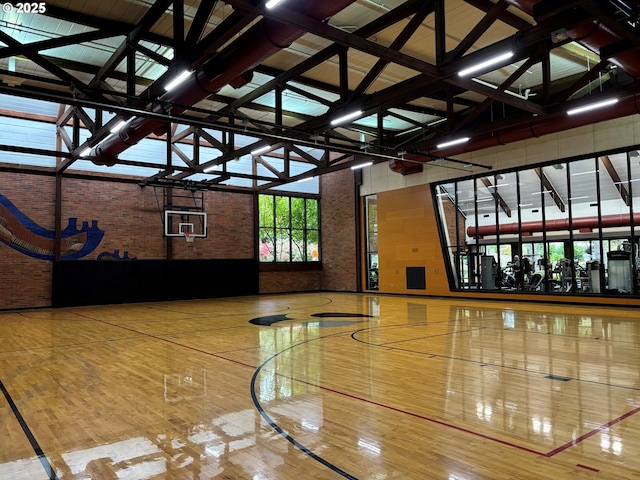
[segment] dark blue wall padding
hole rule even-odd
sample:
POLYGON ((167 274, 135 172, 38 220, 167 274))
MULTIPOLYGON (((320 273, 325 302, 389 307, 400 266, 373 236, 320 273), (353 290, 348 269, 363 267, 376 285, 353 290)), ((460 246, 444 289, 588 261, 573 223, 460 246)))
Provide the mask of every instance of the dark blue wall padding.
POLYGON ((212 259, 210 260, 146 260, 124 261, 53 261, 53 274, 52 307, 59 307, 171 300, 224 297, 259 294, 258 261, 251 259, 212 259))

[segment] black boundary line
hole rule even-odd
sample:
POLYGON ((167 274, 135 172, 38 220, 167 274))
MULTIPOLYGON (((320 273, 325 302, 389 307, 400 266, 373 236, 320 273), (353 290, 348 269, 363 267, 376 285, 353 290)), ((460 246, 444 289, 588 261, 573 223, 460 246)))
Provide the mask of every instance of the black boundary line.
POLYGON ((314 339, 305 341, 291 346, 274 354, 257 367, 252 376, 250 384, 250 391, 252 400, 256 409, 268 424, 285 439, 302 452, 343 477, 350 480, 358 480, 357 478, 336 466, 315 453, 311 450, 300 443, 292 437, 286 432, 266 413, 256 395, 255 388, 257 378, 265 366, 274 359, 280 355, 301 345, 334 336, 344 336, 345 332, 321 337, 314 339))
MULTIPOLYGON (((256 380, 263 367, 278 356, 298 346, 315 341, 331 337, 345 336, 349 334, 344 332, 339 332, 298 343, 287 348, 271 356, 255 369, 250 382, 250 391, 252 400, 256 409, 269 425, 285 439, 290 442, 293 446, 339 475, 349 480, 358 480, 358 478, 341 469, 303 445, 288 434, 268 415, 262 407, 255 393, 256 380)), ((223 360, 232 362, 247 367, 252 367, 251 365, 226 358, 216 353, 208 352, 204 350, 179 343, 173 341, 159 336, 141 332, 127 326, 112 323, 85 315, 82 315, 86 318, 118 328, 140 333, 144 336, 161 341, 223 360)), ((57 477, 51 477, 50 480, 58 480, 57 477)))
MULTIPOLYGON (((372 330, 363 328, 352 332, 351 335, 352 339, 360 343, 381 348, 387 348, 391 350, 428 356, 428 358, 432 358, 436 357, 446 359, 453 360, 475 364, 482 366, 490 366, 503 369, 517 371, 537 375, 553 375, 548 372, 536 371, 521 367, 512 367, 500 364, 441 354, 410 349, 408 348, 399 348, 390 344, 398 342, 391 342, 379 344, 366 341, 357 337, 359 333, 372 330)), ((625 390, 640 391, 639 387, 628 386, 585 379, 577 377, 565 377, 582 383, 617 388, 625 390)), ((430 338, 456 334, 459 333, 468 333, 467 330, 462 332, 452 332, 448 334, 439 334, 430 336, 416 337, 422 340, 430 338)), ((379 330, 385 327, 378 327, 379 330)), ((594 340, 590 338, 588 340, 594 340)), ((409 339, 408 341, 415 339, 409 339)))
POLYGON ((589 340, 617 344, 629 344, 635 346, 639 345, 635 341, 615 340, 592 336, 587 337, 587 336, 576 334, 567 334, 555 333, 551 331, 543 332, 517 328, 510 328, 495 326, 497 327, 489 326, 484 326, 487 329, 503 331, 509 333, 520 333, 532 335, 542 335, 563 338, 571 338, 583 340, 589 340))
POLYGON ((50 480, 58 480, 58 478, 50 463, 34 436, 8 391, 0 379, 0 387, 14 415, 18 421, 22 429, 50 480))

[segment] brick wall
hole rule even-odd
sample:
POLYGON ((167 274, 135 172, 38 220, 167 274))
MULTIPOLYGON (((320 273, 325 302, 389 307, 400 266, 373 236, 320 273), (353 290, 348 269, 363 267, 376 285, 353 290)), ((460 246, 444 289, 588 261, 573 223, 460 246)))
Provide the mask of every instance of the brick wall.
POLYGON ((356 216, 356 201, 353 172, 348 169, 321 176, 321 209, 322 261, 323 267, 321 289, 332 291, 357 291, 357 252, 356 245, 357 241, 355 220, 356 216))
MULTIPOLYGON (((52 263, 49 261, 31 257, 15 250, 4 243, 0 243, 0 308, 5 309, 46 306, 50 304, 52 263)), ((44 229, 54 230, 54 202, 55 182, 52 177, 36 175, 25 175, 14 173, 1 173, 0 178, 0 193, 24 214, 44 229)), ((41 247, 48 248, 51 254, 53 246, 52 242, 41 242, 41 247)), ((11 240, 2 235, 2 241, 11 240)), ((19 233, 12 228, 10 233, 19 233)), ((0 230, 6 234, 8 229, 0 230)))
MULTIPOLYGON (((167 247, 172 248, 172 259, 220 259, 224 258, 247 259, 254 258, 253 195, 224 192, 204 192, 204 203, 208 216, 208 238, 188 243, 181 238, 167 239, 163 237, 162 210, 162 191, 140 186, 132 182, 91 179, 62 178, 62 229, 66 228, 70 218, 77 218, 77 229, 85 222, 90 226, 95 223, 105 234, 97 247, 79 260, 100 258, 111 260, 115 258, 162 259, 167 257, 167 247)), ((324 176, 321 182, 322 271, 264 272, 260 273, 260 288, 263 293, 323 290, 357 291, 356 257, 355 195, 353 174, 349 169, 324 176)), ((0 309, 45 307, 51 304, 52 260, 33 258, 0 242, 0 309)), ((55 177, 1 172, 0 177, 0 194, 12 202, 17 209, 42 228, 53 231, 55 208, 55 177)))
MULTIPOLYGON (((254 254, 253 237, 253 195, 222 192, 204 192, 204 205, 208 215, 208 237, 188 244, 183 238, 165 239, 162 212, 163 206, 162 191, 132 183, 87 179, 62 178, 62 229, 64 230, 70 218, 77 218, 78 230, 85 221, 90 226, 95 222, 104 235, 97 247, 81 259, 121 259, 126 256, 138 259, 162 259, 167 257, 167 247, 172 248, 173 259, 252 259, 254 254)), ((42 307, 51 305, 51 282, 52 264, 51 259, 34 258, 17 251, 4 243, 0 244, 0 309, 42 307)), ((54 230, 55 177, 2 172, 0 176, 0 194, 7 198, 18 210, 45 229, 54 230)))
POLYGON ((260 272, 260 293, 281 293, 292 292, 315 291, 320 290, 322 271, 285 271, 287 272, 278 271, 276 272, 260 272))

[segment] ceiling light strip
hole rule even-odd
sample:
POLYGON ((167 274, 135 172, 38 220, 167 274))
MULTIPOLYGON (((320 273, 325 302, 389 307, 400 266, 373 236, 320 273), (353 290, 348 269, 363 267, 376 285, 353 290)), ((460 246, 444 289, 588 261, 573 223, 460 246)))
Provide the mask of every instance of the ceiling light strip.
POLYGON ((370 161, 368 162, 367 162, 351 166, 350 168, 353 170, 361 169, 372 165, 374 163, 370 161))
POLYGON ((334 126, 344 123, 348 122, 350 120, 357 118, 361 116, 363 112, 361 110, 357 110, 357 111, 352 112, 337 118, 331 121, 331 125, 334 126))
POLYGON ((436 148, 440 149, 441 148, 445 148, 451 146, 460 144, 468 142, 470 138, 468 137, 462 137, 464 138, 460 138, 449 141, 436 145, 436 148))
POLYGON ((601 108, 615 104, 618 102, 618 98, 611 98, 609 99, 593 103, 580 107, 569 110, 567 112, 568 115, 572 115, 586 112, 601 108))
POLYGON ((187 70, 185 70, 180 73, 172 80, 167 84, 165 85, 164 89, 168 92, 174 89, 179 85, 183 83, 191 74, 191 72, 187 70))
POLYGON ((510 51, 491 58, 483 62, 474 65, 458 72, 458 76, 462 77, 478 71, 483 70, 493 65, 498 64, 512 57, 514 52, 510 51))

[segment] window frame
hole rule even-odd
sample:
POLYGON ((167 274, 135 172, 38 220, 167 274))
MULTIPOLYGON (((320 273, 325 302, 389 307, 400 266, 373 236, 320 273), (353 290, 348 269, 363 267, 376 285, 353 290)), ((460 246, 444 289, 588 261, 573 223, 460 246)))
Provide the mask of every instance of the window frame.
POLYGON ((256 195, 257 227, 257 258, 261 265, 277 264, 286 265, 321 264, 321 223, 320 200, 319 196, 313 195, 296 195, 277 193, 260 193, 256 195), (295 218, 292 207, 300 198, 303 202, 302 218, 295 218), (315 225, 309 223, 310 202, 315 202, 316 206, 315 225), (265 215, 262 198, 271 198, 271 212, 265 215), (309 238, 317 238, 315 259, 309 242, 309 238), (282 218, 281 214, 286 211, 286 218, 282 218), (281 202, 286 199, 286 206, 281 202), (268 225, 263 224, 268 220, 268 225), (266 237, 269 241, 265 242, 266 237))

